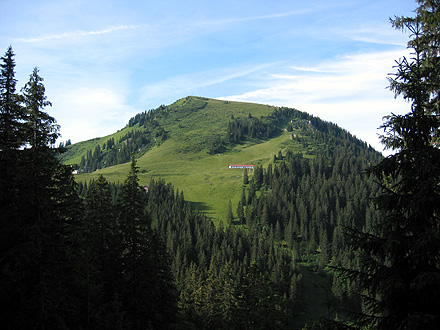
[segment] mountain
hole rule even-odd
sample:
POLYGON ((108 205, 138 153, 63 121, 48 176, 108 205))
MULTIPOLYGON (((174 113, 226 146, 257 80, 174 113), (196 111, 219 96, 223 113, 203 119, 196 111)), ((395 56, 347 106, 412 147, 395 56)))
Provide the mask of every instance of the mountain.
MULTIPOLYGON (((132 153, 136 154, 139 183, 150 187, 143 202, 147 217, 166 247, 171 259, 171 270, 179 292, 179 304, 183 319, 201 329, 209 328, 221 319, 227 329, 231 324, 241 329, 241 322, 258 319, 257 323, 266 328, 299 328, 323 318, 347 319, 347 315, 339 310, 361 311, 361 307, 355 293, 356 283, 334 276, 333 266, 349 268, 359 264, 356 255, 347 245, 344 229, 352 227, 374 233, 380 215, 371 202, 378 188, 364 170, 380 161, 381 154, 340 127, 295 109, 247 103, 223 101, 191 96, 133 117, 123 129, 111 135, 71 145, 63 156, 63 162, 74 165, 78 170, 79 194, 87 197, 97 182, 105 180, 122 183, 128 172, 132 173, 134 163, 125 163, 132 153), (250 169, 230 168, 230 165, 253 165, 250 169)), ((120 208, 121 185, 111 184, 114 207, 120 208)))
MULTIPOLYGON (((185 199, 198 209, 204 212, 216 222, 227 219, 229 200, 235 206, 242 193, 244 169, 229 169, 230 164, 245 164, 266 167, 287 154, 301 153, 304 157, 312 159, 340 148, 345 149, 353 149, 354 153, 368 155, 366 162, 373 162, 380 158, 380 154, 345 130, 335 125, 295 109, 274 107, 266 105, 218 100, 200 97, 188 96, 168 106, 161 106, 157 109, 141 113, 132 118, 124 128, 108 136, 77 143, 67 147, 67 151, 62 157, 62 161, 67 164, 74 164, 78 170, 77 181, 86 182, 102 174, 111 182, 123 182, 129 167, 128 161, 132 152, 136 155, 141 185, 148 185, 152 178, 163 178, 185 194, 185 199)), ((249 170, 249 176, 253 176, 253 171, 249 170)))

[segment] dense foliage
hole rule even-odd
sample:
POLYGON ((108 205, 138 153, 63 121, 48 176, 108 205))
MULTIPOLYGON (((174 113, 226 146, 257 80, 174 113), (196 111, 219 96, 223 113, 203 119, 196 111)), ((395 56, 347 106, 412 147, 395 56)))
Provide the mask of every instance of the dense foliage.
POLYGON ((242 118, 232 118, 228 125, 228 129, 227 134, 229 142, 233 144, 239 143, 247 139, 252 138, 268 138, 272 137, 272 132, 276 129, 271 121, 264 120, 252 117, 249 113, 248 117, 242 118))
POLYGON ((130 119, 128 126, 133 129, 115 141, 114 137, 109 138, 102 146, 98 145, 92 150, 87 150, 87 154, 82 156, 80 163, 78 166, 79 172, 92 172, 98 169, 123 163, 129 162, 132 154, 139 156, 146 152, 154 146, 159 145, 166 140, 167 136, 165 131, 154 118, 162 112, 162 107, 158 109, 136 115, 134 118, 130 119))
MULTIPOLYGON (((318 274, 330 284, 323 299, 328 305, 328 318, 334 318, 331 309, 342 305, 360 312, 362 307, 353 294, 358 288, 369 289, 359 278, 344 279, 333 277, 330 265, 366 274, 365 257, 360 258, 342 232, 348 227, 384 241, 381 215, 369 201, 377 196, 378 190, 370 175, 386 173, 383 189, 391 195, 382 195, 381 202, 413 207, 411 199, 420 192, 418 171, 406 187, 411 193, 408 201, 400 188, 404 183, 392 187, 393 179, 400 179, 407 169, 392 167, 407 163, 408 155, 402 158, 387 158, 382 164, 392 164, 368 175, 364 169, 382 160, 380 154, 337 126, 293 109, 277 108, 267 117, 255 118, 251 116, 231 118, 224 136, 221 132, 205 145, 227 147, 247 139, 262 140, 286 130, 292 134, 267 167, 258 166, 252 171, 244 170, 242 197, 235 206, 230 200, 227 218, 216 227, 212 221, 185 202, 183 194, 161 179, 151 181, 148 187, 140 187, 133 147, 148 143, 142 130, 153 132, 159 140, 167 138, 159 118, 188 115, 206 107, 203 99, 189 99, 179 104, 140 114, 130 120, 128 127, 134 129, 118 141, 110 138, 86 158, 81 168, 111 161, 111 154, 123 154, 117 148, 125 143, 130 153, 131 167, 123 184, 109 183, 102 175, 92 182, 76 184, 70 167, 61 164, 58 157, 63 148, 54 147, 59 128, 44 108, 49 105, 38 69, 34 70, 21 95, 16 94, 15 88, 13 51, 10 47, 2 59, 1 86, 1 181, 0 294, 2 326, 7 329, 50 328, 91 329, 283 329, 304 327, 308 296, 305 274, 318 274), (299 141, 307 154, 296 152, 299 141)), ((435 235, 426 241, 409 235, 429 253, 417 260, 438 266, 435 235)), ((435 194, 431 198, 417 200, 421 207, 431 212, 437 206, 435 194)), ((432 128, 426 147, 434 160, 432 128)), ((424 182, 438 184, 434 172, 424 182)), ((393 213, 382 207, 387 219, 403 212, 393 213)), ((404 216, 417 217, 422 210, 408 212, 404 216)), ((433 232, 428 220, 425 233, 433 232)), ((364 245, 365 251, 375 252, 376 244, 372 249, 364 245)), ((388 311, 384 305, 375 305, 383 312, 388 311)), ((428 269, 422 278, 432 278, 428 269)), ((414 293, 415 300, 423 295, 414 293)))
MULTIPOLYGON (((296 260, 305 262, 321 270, 330 265, 334 266, 351 267, 357 264, 356 256, 346 242, 344 235, 345 228, 356 228, 360 230, 370 231, 375 228, 379 214, 369 201, 376 196, 377 190, 371 177, 364 172, 368 165, 380 161, 378 153, 336 126, 328 124, 325 129, 329 134, 307 127, 303 127, 302 138, 305 142, 314 140, 314 144, 321 144, 326 146, 314 159, 306 158, 301 154, 295 154, 287 148, 285 156, 280 152, 275 157, 275 162, 266 168, 256 167, 249 184, 245 184, 242 197, 237 206, 238 221, 250 228, 269 233, 277 241, 292 250, 296 260)), ((333 298, 341 303, 349 301, 352 309, 359 307, 352 295, 356 282, 343 280, 334 277, 332 289, 333 298)), ((319 127, 324 127, 323 123, 318 119, 311 119, 319 127)))
POLYGON ((411 32, 408 46, 412 51, 411 58, 403 58, 396 62, 397 73, 390 80, 390 88, 396 95, 402 95, 411 105, 411 111, 404 115, 388 115, 383 125, 384 133, 382 139, 385 146, 396 152, 371 169, 380 186, 380 193, 374 202, 383 214, 374 231, 364 232, 353 230, 348 237, 353 248, 360 252, 360 269, 346 269, 345 274, 358 282, 364 305, 363 312, 358 319, 360 326, 368 324, 368 329, 440 329, 440 189, 440 152, 438 144, 439 121, 439 86, 438 82, 440 66, 439 43, 440 1, 418 0, 419 7, 416 11, 417 17, 399 17, 392 21, 396 28, 411 32))
POLYGON ((177 308, 177 296, 165 247, 156 232, 150 228, 144 203, 145 193, 137 184, 136 169, 133 165, 118 199, 113 201, 105 179, 101 178, 89 188, 84 203, 78 196, 71 168, 60 163, 56 155, 62 150, 52 147, 59 134, 55 119, 43 110, 49 105, 38 69, 35 68, 20 95, 15 94, 15 88, 13 52, 10 47, 2 59, 1 86, 1 124, 2 140, 0 153, 1 179, 0 211, 1 215, 0 260, 0 282, 1 324, 4 329, 122 329, 168 328, 174 322, 177 308))
MULTIPOLYGON (((198 152, 204 150, 209 154, 217 154, 222 153, 245 141, 261 142, 280 135, 284 130, 291 131, 296 129, 318 131, 327 134, 344 134, 344 139, 354 143, 360 143, 349 134, 335 125, 321 120, 306 113, 290 108, 272 108, 268 115, 256 117, 249 113, 245 116, 241 116, 232 114, 229 121, 216 114, 215 118, 225 124, 224 130, 218 122, 214 131, 195 129, 191 129, 195 121, 206 122, 207 113, 203 112, 207 105, 207 100, 199 97, 188 97, 168 106, 161 106, 154 110, 140 113, 130 119, 123 134, 119 133, 105 140, 86 147, 86 152, 82 154, 81 159, 75 166, 81 172, 92 172, 99 169, 117 164, 126 163, 130 160, 131 154, 140 157, 154 146, 159 145, 169 138, 180 143, 179 152, 198 152)), ((75 153, 74 149, 68 148, 68 153, 75 153)), ((307 150, 307 141, 302 146, 307 150)))
POLYGON ((61 328, 73 316, 70 312, 71 295, 74 291, 74 285, 71 259, 75 242, 72 232, 78 218, 76 208, 78 199, 74 187, 70 168, 59 163, 55 156, 58 150, 51 148, 58 134, 54 118, 44 112, 44 107, 51 104, 46 100, 44 85, 36 67, 33 72, 21 95, 15 93, 14 64, 12 48, 9 48, 2 60, 1 85, 1 130, 2 134, 0 160, 1 167, 0 174, 0 202, 1 226, 0 249, 1 253, 0 262, 1 271, 0 275, 1 303, 3 307, 1 312, 2 326, 7 329, 18 328, 42 328, 46 327, 61 328))
MULTIPOLYGON (((192 210, 184 201, 183 192, 175 192, 172 186, 161 180, 150 182, 144 201, 152 230, 156 230, 164 243, 171 258, 171 269, 179 295, 178 306, 180 310, 177 323, 182 328, 210 329, 227 328, 288 328, 298 324, 298 319, 304 311, 304 294, 301 271, 296 262, 301 260, 322 270, 330 263, 348 266, 356 263, 354 256, 345 245, 342 233, 343 227, 355 225, 360 228, 369 228, 374 226, 377 216, 367 200, 374 195, 371 180, 363 174, 363 168, 379 159, 377 152, 361 143, 345 143, 346 132, 330 124, 327 130, 335 130, 335 134, 318 133, 316 129, 303 128, 303 139, 312 138, 327 146, 326 153, 311 160, 288 151, 286 155, 277 154, 275 163, 267 168, 257 167, 244 186, 242 199, 237 207, 236 216, 231 212, 230 226, 217 228, 202 214, 192 210)), ((347 300, 351 293, 352 285, 335 280, 332 288, 335 299, 347 300)), ((111 185, 114 199, 118 200, 121 193, 119 186, 111 185)), ((95 183, 78 187, 82 195, 87 196, 87 192, 95 183)))

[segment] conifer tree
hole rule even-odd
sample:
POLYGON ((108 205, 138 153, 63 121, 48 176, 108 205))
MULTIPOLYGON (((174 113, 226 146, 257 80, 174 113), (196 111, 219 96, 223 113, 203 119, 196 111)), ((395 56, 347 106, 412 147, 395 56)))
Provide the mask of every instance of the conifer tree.
POLYGON ((15 236, 20 234, 18 230, 14 230, 9 221, 14 218, 17 211, 14 206, 14 192, 16 184, 15 179, 15 169, 17 166, 17 150, 20 146, 19 131, 20 119, 22 120, 24 116, 21 115, 21 108, 15 91, 16 87, 14 54, 10 46, 5 54, 1 59, 3 61, 0 65, 1 69, 0 74, 0 212, 2 215, 0 220, 1 228, 0 241, 1 251, 7 250, 15 236))
POLYGON ((56 123, 55 119, 47 113, 43 111, 45 107, 53 105, 48 101, 45 92, 45 87, 43 84, 44 79, 39 75, 39 71, 37 67, 35 67, 28 82, 22 89, 23 99, 24 105, 27 113, 26 120, 28 132, 27 142, 34 148, 38 148, 55 145, 54 144, 59 135, 59 127, 56 123))
POLYGON ((438 31, 440 20, 440 1, 418 0, 419 6, 416 17, 399 17, 392 21, 396 28, 409 31, 411 35, 408 45, 412 50, 411 58, 404 58, 396 62, 397 72, 390 80, 390 88, 396 95, 402 95, 411 105, 411 111, 404 115, 391 115, 387 117, 383 126, 385 132, 382 138, 385 147, 396 152, 371 169, 380 184, 381 191, 375 203, 384 215, 374 233, 366 233, 355 231, 350 234, 351 245, 360 251, 360 271, 352 270, 347 273, 357 279, 362 292, 365 312, 360 319, 375 329, 440 329, 440 323, 440 185, 440 150, 437 145, 440 122, 439 116, 440 112, 438 76, 440 71, 439 36, 438 31))
POLYGON ((121 197, 119 221, 122 235, 122 263, 125 285, 122 294, 123 309, 126 314, 125 321, 131 329, 143 329, 150 325, 154 328, 168 328, 174 320, 176 312, 177 297, 171 273, 170 264, 164 245, 156 234, 150 227, 149 217, 145 212, 146 199, 145 192, 138 184, 138 170, 134 156, 132 155, 130 170, 125 182, 121 197))
POLYGON ((240 223, 240 224, 244 224, 245 222, 243 207, 242 201, 240 199, 237 206, 237 217, 240 223))
POLYGON ((15 235, 20 235, 18 228, 14 231, 14 227, 7 223, 10 219, 14 219, 17 215, 18 210, 15 207, 14 198, 17 187, 16 176, 16 169, 18 165, 18 149, 22 146, 24 135, 23 123, 24 117, 24 111, 20 104, 20 97, 16 93, 15 62, 12 47, 9 47, 5 54, 1 59, 0 84, 0 214, 2 214, 0 222, 2 228, 0 238, 2 248, 0 250, 4 251, 9 243, 15 235))
POLYGON ((1 57, 2 62, 0 65, 1 69, 0 78, 0 141, 0 150, 2 151, 2 155, 9 150, 19 149, 23 142, 23 129, 24 111, 20 104, 20 97, 16 93, 15 64, 14 56, 15 56, 11 46, 10 46, 3 57, 1 57))
POLYGON ((101 174, 96 181, 92 182, 85 200, 85 210, 84 221, 78 239, 82 243, 83 251, 78 267, 78 278, 81 294, 80 300, 88 302, 79 305, 80 314, 83 325, 88 329, 119 329, 122 322, 122 313, 118 310, 120 302, 117 296, 121 280, 120 247, 121 243, 116 221, 116 211, 113 206, 109 184, 101 174))
POLYGON ((142 325, 146 320, 145 318, 148 311, 145 305, 146 289, 142 284, 144 283, 142 279, 144 270, 147 265, 143 264, 144 250, 146 244, 147 228, 147 224, 144 218, 143 198, 141 188, 138 183, 138 179, 137 175, 138 171, 134 156, 132 158, 129 174, 125 180, 119 208, 120 213, 119 220, 120 228, 122 235, 122 258, 125 288, 122 297, 124 303, 123 307, 127 314, 126 321, 132 329, 140 329, 142 325))
POLYGON ((234 217, 232 209, 232 204, 231 200, 229 200, 228 205, 227 222, 229 226, 232 226, 233 224, 234 217))
MULTIPOLYGON (((55 120, 42 110, 49 104, 46 99, 44 87, 36 69, 29 80, 25 86, 22 99, 27 113, 24 119, 20 111, 10 111, 11 119, 9 123, 13 126, 10 132, 20 132, 10 140, 10 150, 14 157, 7 157, 7 164, 10 168, 9 178, 12 178, 12 194, 2 218, 2 227, 9 236, 6 247, 1 249, 1 305, 6 307, 1 310, 1 317, 7 327, 12 325, 16 328, 62 328, 74 323, 75 306, 73 300, 73 260, 77 246, 71 235, 75 231, 78 206, 78 200, 70 167, 62 165, 56 157, 58 151, 52 148, 58 133, 58 127, 52 125, 55 120), (24 148, 17 149, 18 145, 24 148)), ((18 109, 12 98, 11 109, 18 109)), ((12 50, 9 49, 7 58, 11 59, 12 50)), ((13 92, 11 81, 9 94, 13 92)))
POLYGON ((245 185, 249 184, 249 180, 247 168, 245 168, 243 174, 244 172, 243 177, 243 184, 245 185))

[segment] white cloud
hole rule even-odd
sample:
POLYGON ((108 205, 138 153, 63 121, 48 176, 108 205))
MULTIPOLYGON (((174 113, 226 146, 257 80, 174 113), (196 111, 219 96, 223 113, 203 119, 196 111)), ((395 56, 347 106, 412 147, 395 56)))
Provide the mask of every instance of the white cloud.
POLYGON ((368 26, 361 28, 356 28, 340 30, 336 34, 341 36, 345 38, 351 39, 355 41, 360 41, 368 43, 378 44, 385 45, 390 45, 402 47, 406 47, 407 42, 408 40, 407 36, 400 31, 390 28, 389 24, 384 23, 374 26, 368 26))
POLYGON ((268 74, 268 79, 259 81, 263 87, 242 94, 225 96, 220 99, 268 104, 293 107, 337 124, 369 143, 378 150, 382 151, 377 135, 377 129, 382 123, 382 117, 392 112, 397 113, 403 113, 408 111, 408 105, 401 100, 394 100, 392 93, 386 89, 388 85, 387 74, 393 71, 394 60, 402 56, 402 50, 349 55, 320 63, 312 67, 301 67, 293 66, 280 68, 275 72, 268 74))
MULTIPOLYGON (((99 2, 50 2, 48 6, 35 5, 22 7, 10 18, 15 23, 2 26, 0 41, 4 43, 4 50, 12 42, 17 54, 17 76, 22 86, 35 64, 39 66, 47 84, 48 98, 54 103, 53 112, 60 124, 64 139, 82 140, 111 133, 124 126, 129 117, 148 108, 173 102, 177 99, 191 94, 209 97, 223 96, 230 99, 294 107, 336 122, 359 136, 379 126, 381 116, 387 114, 393 100, 392 93, 385 90, 387 72, 393 72, 394 59, 401 57, 401 52, 381 52, 344 56, 309 65, 323 56, 331 57, 353 51, 405 48, 406 37, 385 23, 381 24, 376 12, 360 13, 359 4, 344 0, 333 2, 319 0, 297 4, 282 1, 273 3, 253 2, 251 7, 246 3, 235 2, 204 5, 198 3, 139 2, 128 6, 125 2, 103 5, 99 2), (363 115, 376 110, 378 121, 371 124, 363 115), (355 125, 362 120, 363 127, 355 125)), ((20 2, 9 2, 14 9, 20 2)))
POLYGON ((52 99, 54 115, 61 126, 62 140, 71 139, 74 143, 92 138, 105 136, 111 134, 120 129, 127 123, 130 116, 140 112, 127 104, 124 95, 116 90, 108 88, 92 88, 82 87, 63 93, 52 99))
POLYGON ((13 42, 36 43, 51 40, 62 39, 66 39, 76 37, 99 35, 107 34, 113 32, 122 30, 137 29, 143 26, 139 25, 119 25, 117 26, 111 26, 107 28, 101 30, 87 31, 81 31, 65 32, 65 33, 49 35, 37 37, 23 38, 15 38, 13 42))

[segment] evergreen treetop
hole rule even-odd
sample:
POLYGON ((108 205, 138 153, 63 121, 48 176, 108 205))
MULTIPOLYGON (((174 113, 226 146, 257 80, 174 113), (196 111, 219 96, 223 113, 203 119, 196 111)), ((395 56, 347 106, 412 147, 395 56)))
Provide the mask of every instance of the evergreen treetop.
POLYGON ((349 237, 352 246, 360 252, 360 270, 353 270, 346 272, 358 281, 364 304, 365 312, 361 316, 361 324, 366 324, 375 329, 440 329, 440 150, 437 143, 440 124, 439 111, 439 81, 440 63, 439 42, 440 0, 418 0, 419 6, 416 17, 399 17, 392 21, 395 28, 410 31, 410 39, 408 45, 412 52, 411 57, 396 61, 396 74, 390 78, 390 88, 396 95, 402 95, 411 105, 411 111, 404 115, 392 115, 385 117, 383 141, 385 147, 396 151, 370 170, 377 178, 381 191, 375 202, 384 215, 374 232, 352 231, 349 237))

